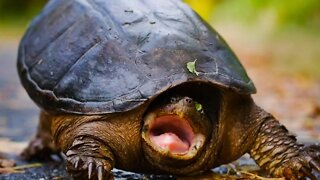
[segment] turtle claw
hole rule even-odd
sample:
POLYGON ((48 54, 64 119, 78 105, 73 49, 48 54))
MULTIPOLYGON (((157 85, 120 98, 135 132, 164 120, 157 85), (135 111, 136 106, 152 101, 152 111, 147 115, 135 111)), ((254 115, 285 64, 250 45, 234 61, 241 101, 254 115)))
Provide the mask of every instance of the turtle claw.
POLYGON ((104 174, 104 168, 101 166, 99 166, 98 169, 98 180, 103 180, 104 174))
POLYGON ((75 170, 76 169, 80 166, 78 166, 79 164, 79 160, 76 160, 74 166, 75 170))
POLYGON ((75 178, 82 179, 86 177, 86 178, 91 179, 97 179, 102 180, 107 179, 107 178, 111 171, 111 165, 108 159, 98 158, 82 155, 68 153, 72 155, 68 156, 67 154, 67 160, 66 158, 67 164, 67 171, 75 178))
POLYGON ((284 163, 285 164, 280 167, 282 170, 283 177, 284 176, 288 179, 304 179, 308 178, 312 180, 316 180, 318 179, 313 173, 313 172, 318 173, 320 173, 320 146, 318 145, 311 145, 301 149, 300 154, 297 156, 292 158, 284 163))
POLYGON ((93 168, 93 163, 89 163, 88 170, 88 179, 91 179, 93 168))

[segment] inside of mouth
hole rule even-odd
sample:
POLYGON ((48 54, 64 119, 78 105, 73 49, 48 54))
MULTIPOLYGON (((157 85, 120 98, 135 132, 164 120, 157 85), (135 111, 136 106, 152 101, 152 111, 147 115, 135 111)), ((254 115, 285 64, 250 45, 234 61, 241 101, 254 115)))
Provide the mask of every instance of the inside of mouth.
POLYGON ((159 148, 162 149, 170 151, 170 153, 179 154, 183 154, 188 152, 193 142, 194 136, 195 136, 193 131, 190 125, 187 120, 186 120, 174 115, 164 115, 166 116, 161 116, 154 119, 150 125, 149 134, 150 139, 153 144, 159 148))

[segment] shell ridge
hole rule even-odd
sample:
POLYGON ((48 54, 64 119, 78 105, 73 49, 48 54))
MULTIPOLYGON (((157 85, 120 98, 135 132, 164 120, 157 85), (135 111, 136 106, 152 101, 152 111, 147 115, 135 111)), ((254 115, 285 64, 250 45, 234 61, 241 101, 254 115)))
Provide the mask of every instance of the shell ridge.
POLYGON ((246 82, 243 81, 236 78, 230 77, 227 75, 220 72, 219 71, 216 61, 214 58, 212 58, 215 62, 215 70, 216 68, 215 72, 199 72, 200 74, 207 75, 219 75, 229 79, 231 79, 238 82, 242 83, 243 82, 247 84, 252 84, 254 83, 250 80, 246 82))
MULTIPOLYGON (((116 98, 112 101, 114 105, 115 105, 114 101, 119 100, 123 101, 124 102, 143 102, 149 99, 150 98, 147 98, 141 93, 140 88, 144 85, 142 84, 139 86, 138 86, 134 89, 127 93, 120 96, 116 98), (136 99, 126 99, 126 95, 127 96, 133 93, 134 92, 138 92, 142 98, 136 99)), ((158 79, 156 80, 162 80, 167 79, 169 84, 165 87, 167 88, 161 88, 157 87, 158 91, 160 90, 161 92, 172 87, 173 82, 174 78, 173 77, 174 75, 178 75, 182 73, 177 73, 169 77, 158 79)), ((152 78, 151 81, 153 81, 152 78)))
POLYGON ((208 75, 215 75, 219 74, 219 70, 218 65, 216 61, 216 59, 211 56, 210 55, 209 59, 213 60, 215 65, 214 70, 215 68, 215 70, 211 72, 207 72, 199 71, 199 74, 208 75))
POLYGON ((77 58, 73 64, 61 77, 59 81, 55 84, 53 88, 53 92, 54 92, 56 88, 59 84, 69 73, 70 72, 75 68, 83 57, 85 57, 85 55, 98 46, 102 41, 103 40, 99 39, 100 40, 95 43, 85 51, 83 52, 79 58, 77 58))
POLYGON ((25 54, 24 56, 25 52, 25 46, 23 46, 22 51, 22 55, 23 53, 22 58, 24 59, 19 62, 22 63, 22 69, 26 72, 22 74, 27 77, 26 78, 30 81, 31 85, 35 87, 37 91, 39 91, 43 94, 51 94, 54 99, 54 100, 58 101, 59 97, 58 99, 57 96, 52 92, 54 91, 44 90, 40 87, 38 85, 33 79, 30 74, 31 73, 27 73, 29 72, 28 66, 25 63, 25 54))
POLYGON ((33 70, 41 60, 43 58, 39 58, 40 55, 54 44, 55 40, 56 41, 66 33, 73 27, 76 22, 77 21, 75 21, 71 23, 71 25, 66 28, 61 32, 56 35, 51 42, 52 43, 49 43, 42 49, 40 51, 35 57, 36 61, 29 66, 29 70, 31 74, 31 70, 32 72, 33 70))
MULTIPOLYGON (((138 92, 142 98, 148 100, 150 98, 147 97, 142 93, 140 88, 139 87, 138 92)), ((142 87, 142 86, 141 85, 141 87, 142 87)))
MULTIPOLYGON (((129 95, 138 90, 142 85, 140 85, 142 84, 138 85, 130 90, 129 92, 121 95, 116 98, 113 99, 117 100, 120 99, 129 95)), ((88 102, 101 102, 99 101, 85 101, 88 102)), ((97 96, 97 98, 102 98, 98 96, 97 96)), ((111 99, 110 101, 112 101, 111 99)), ((80 102, 82 102, 81 100, 80 102)), ((106 102, 108 102, 107 100, 106 102)))
POLYGON ((254 83, 252 82, 254 81, 250 80, 246 82, 243 81, 229 76, 225 74, 221 73, 210 72, 208 73, 199 72, 200 74, 207 75, 216 75, 229 79, 233 80, 241 84, 244 83, 249 85, 254 83))
POLYGON ((114 100, 124 99, 124 97, 125 97, 140 89, 142 86, 142 84, 139 85, 132 89, 127 93, 123 94, 122 95, 117 97, 118 98, 114 98, 114 100))

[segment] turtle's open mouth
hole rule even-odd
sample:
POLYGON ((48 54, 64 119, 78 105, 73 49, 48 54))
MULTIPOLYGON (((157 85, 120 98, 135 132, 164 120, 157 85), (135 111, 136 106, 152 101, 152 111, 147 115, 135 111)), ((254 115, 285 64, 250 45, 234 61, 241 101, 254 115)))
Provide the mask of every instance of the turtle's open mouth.
POLYGON ((172 153, 181 154, 186 153, 190 148, 193 142, 194 137, 195 135, 192 129, 187 120, 182 119, 176 116, 171 115, 167 115, 165 116, 161 116, 154 119, 149 128, 149 136, 152 143, 160 148, 168 150, 172 153))
POLYGON ((160 152, 169 156, 173 156, 174 157, 179 156, 179 159, 184 158, 188 159, 194 157, 197 153, 199 149, 203 146, 205 139, 204 135, 200 133, 197 134, 192 127, 187 119, 181 118, 177 115, 164 115, 156 117, 154 116, 149 116, 149 117, 145 124, 146 130, 143 134, 143 136, 150 144, 156 151, 160 152))

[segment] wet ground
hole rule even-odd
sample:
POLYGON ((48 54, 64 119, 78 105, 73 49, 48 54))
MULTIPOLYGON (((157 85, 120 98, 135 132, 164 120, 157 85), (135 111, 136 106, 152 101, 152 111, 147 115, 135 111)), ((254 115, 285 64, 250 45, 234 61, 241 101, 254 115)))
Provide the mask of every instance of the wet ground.
MULTIPOLYGON (((126 179, 137 180, 141 179, 148 180, 164 180, 177 179, 181 180, 204 179, 218 180, 223 179, 260 179, 262 178, 252 173, 256 173, 260 170, 248 156, 241 157, 241 159, 234 163, 216 168, 209 172, 200 175, 188 177, 167 175, 145 174, 140 174, 122 171, 115 168, 112 172, 112 179, 126 179)), ((17 163, 18 167, 16 172, 0 175, 0 180, 25 180, 64 180, 73 179, 65 172, 65 167, 63 162, 54 161, 50 162, 26 162, 22 160, 17 156, 11 153, 9 154, 0 154, 0 156, 10 159, 14 159, 17 163), (25 168, 22 166, 27 166, 25 168)), ((258 173, 265 175, 262 171, 258 173)), ((277 180, 276 178, 273 180, 277 180)))
POLYGON ((4 137, 8 138, 13 141, 24 141, 28 140, 33 133, 34 133, 38 110, 34 104, 29 98, 21 86, 18 78, 15 66, 16 60, 17 42, 10 42, 6 44, 0 43, 0 59, 1 63, 0 70, 0 137, 4 137))
MULTIPOLYGON (((240 59, 245 59, 243 62, 256 85, 259 91, 258 95, 254 96, 255 100, 263 107, 278 117, 288 128, 296 133, 301 141, 309 143, 312 142, 319 142, 320 136, 320 110, 318 101, 320 96, 320 81, 312 79, 301 79, 290 76, 282 76, 278 77, 276 73, 271 72, 265 68, 271 66, 267 62, 264 65, 258 64, 251 60, 257 58, 267 58, 262 54, 253 54, 245 49, 239 51, 240 59), (299 111, 289 111, 292 109, 299 109, 299 111)), ((27 141, 32 137, 35 132, 37 124, 38 109, 29 98, 20 84, 15 67, 18 42, 18 38, 5 38, 0 40, 0 144, 0 156, 16 160, 18 167, 22 165, 36 163, 38 162, 27 162, 20 160, 18 155, 21 150, 27 145, 27 141)), ((49 179, 70 179, 65 172, 63 162, 54 162, 46 163, 40 162, 39 167, 29 168, 23 168, 23 172, 0 175, 0 179, 36 179, 40 180, 49 179)), ((241 174, 240 171, 256 171, 257 169, 253 161, 247 157, 243 157, 242 159, 229 165, 224 166, 204 175, 193 177, 188 179, 242 179, 261 179, 248 174, 241 174)), ((145 175, 135 174, 114 170, 115 179, 187 179, 189 178, 167 176, 145 175)))

